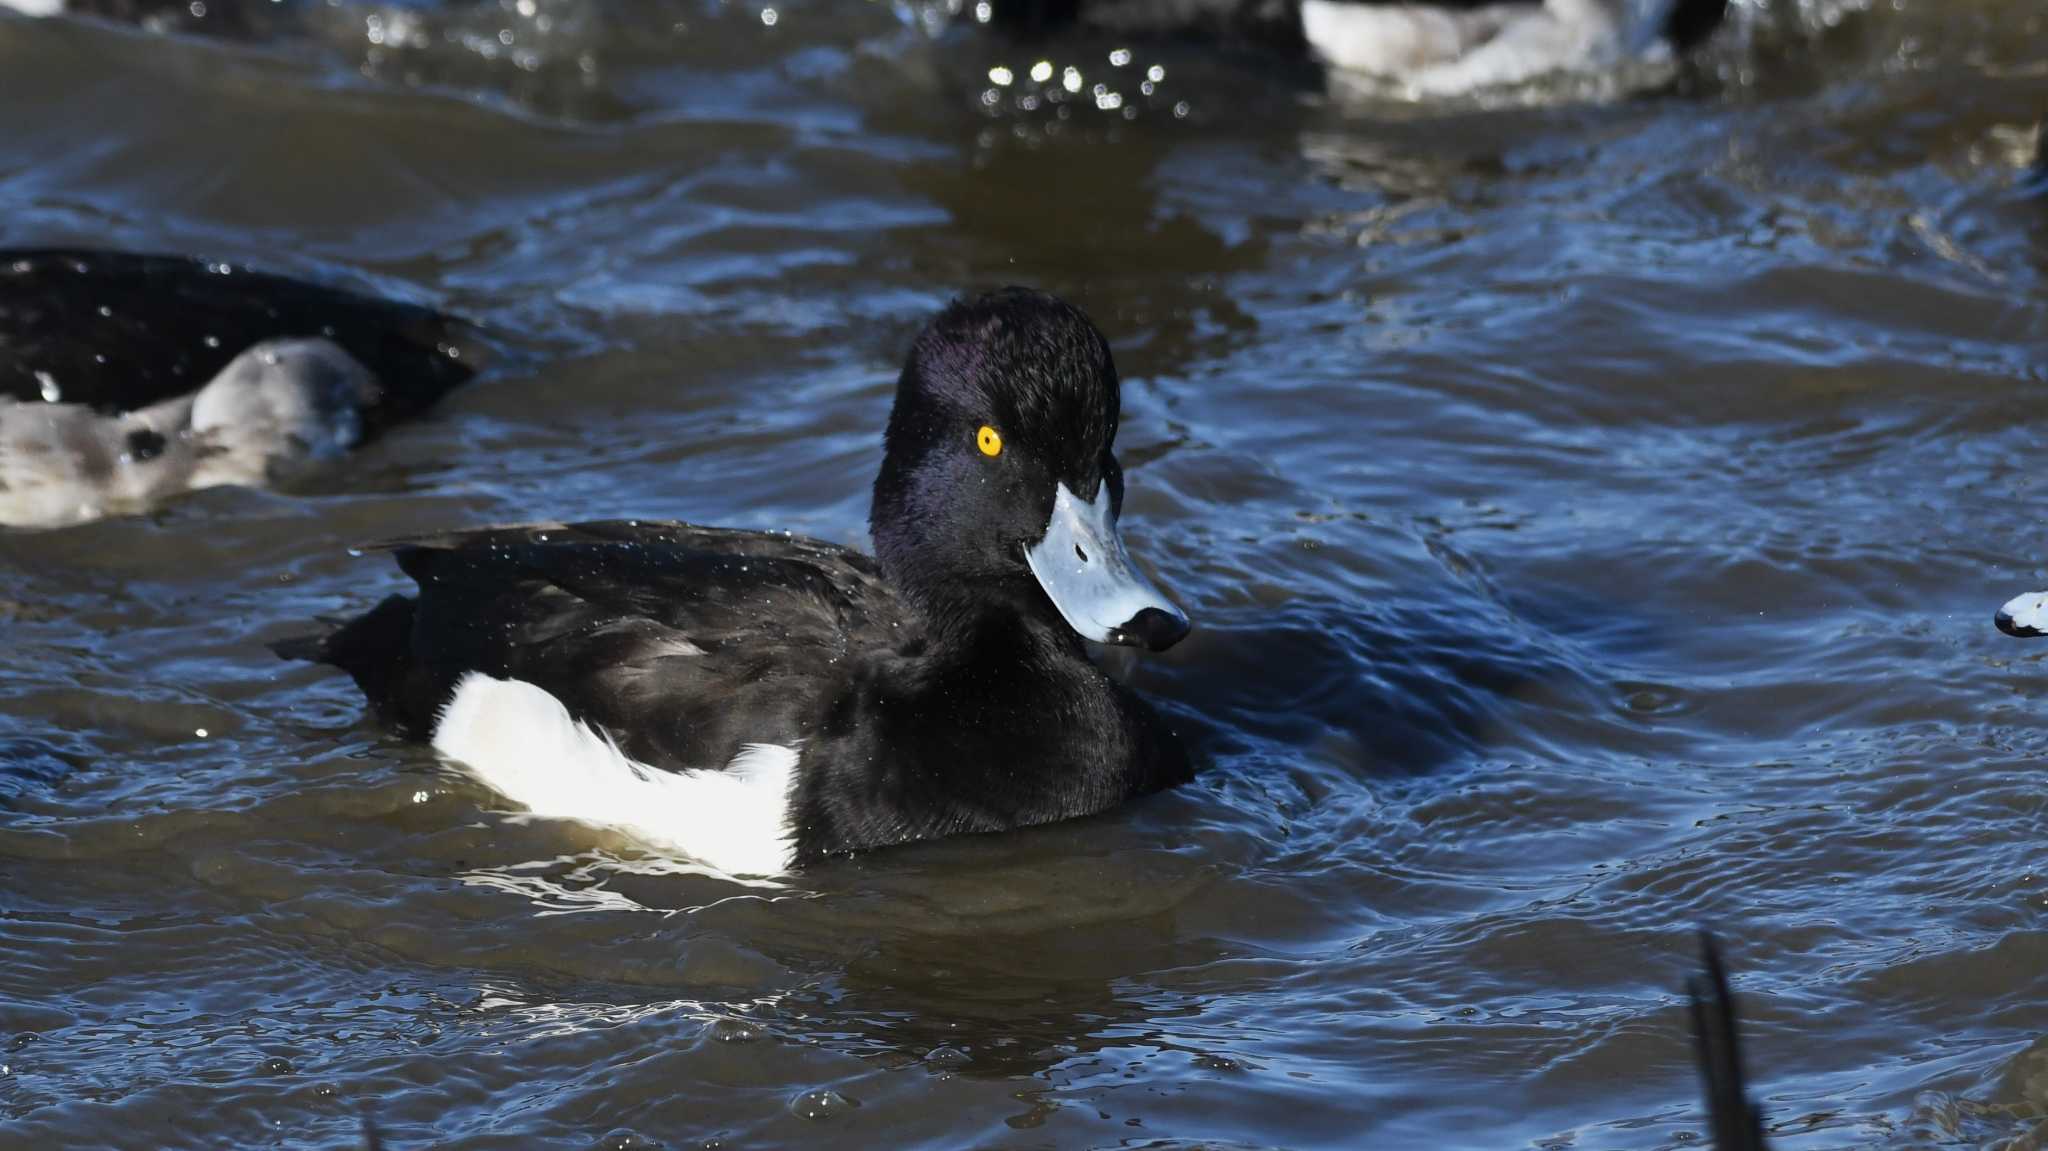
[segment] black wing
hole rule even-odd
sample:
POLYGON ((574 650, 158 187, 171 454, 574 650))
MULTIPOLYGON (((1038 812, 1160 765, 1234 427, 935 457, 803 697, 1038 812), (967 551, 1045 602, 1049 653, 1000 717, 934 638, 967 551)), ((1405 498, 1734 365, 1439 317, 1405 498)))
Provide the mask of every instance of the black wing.
POLYGON ((532 682, 560 698, 573 714, 604 729, 636 760, 674 769, 726 763, 747 742, 788 742, 812 733, 822 701, 862 654, 906 642, 912 623, 868 556, 806 537, 638 520, 493 528, 401 541, 389 546, 420 588, 416 600, 397 596, 320 642, 281 645, 282 654, 331 662, 351 672, 376 704, 416 735, 426 736, 458 679, 472 670, 532 682))
POLYGON ((1704 974, 1687 979, 1696 1054, 1702 1078, 1716 1151, 1763 1151, 1768 1146, 1763 1135, 1761 1113, 1748 1094, 1740 1047, 1738 1017, 1717 943, 1711 932, 1701 931, 1704 974))
POLYGON ((488 349, 474 326, 430 309, 186 257, 83 250, 0 250, 0 395, 23 400, 59 399, 113 412, 136 410, 202 386, 250 345, 271 338, 321 336, 334 341, 371 370, 382 385, 382 400, 365 414, 369 435, 416 413, 471 377, 488 349))

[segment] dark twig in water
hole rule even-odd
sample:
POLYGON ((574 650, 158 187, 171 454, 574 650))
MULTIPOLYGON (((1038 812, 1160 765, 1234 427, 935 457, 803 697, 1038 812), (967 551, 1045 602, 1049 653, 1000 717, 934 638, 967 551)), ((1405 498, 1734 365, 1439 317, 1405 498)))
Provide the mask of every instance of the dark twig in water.
POLYGON ((1737 1014, 1716 939, 1710 931, 1700 931, 1704 974, 1688 978, 1687 984, 1697 1060, 1703 1080, 1714 1145, 1717 1151, 1762 1151, 1767 1147, 1762 1130, 1761 1112, 1748 1094, 1744 1067, 1741 1056, 1737 1014))

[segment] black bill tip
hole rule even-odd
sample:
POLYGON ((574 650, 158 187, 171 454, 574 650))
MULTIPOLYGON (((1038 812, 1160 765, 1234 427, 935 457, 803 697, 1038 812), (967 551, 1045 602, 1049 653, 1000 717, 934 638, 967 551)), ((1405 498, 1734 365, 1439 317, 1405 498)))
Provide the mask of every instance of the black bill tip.
POLYGON ((1109 642, 1131 646, 1141 646, 1152 652, 1162 652, 1172 647, 1186 637, 1191 627, 1187 617, 1177 612, 1169 612, 1153 606, 1141 610, 1112 633, 1109 642))

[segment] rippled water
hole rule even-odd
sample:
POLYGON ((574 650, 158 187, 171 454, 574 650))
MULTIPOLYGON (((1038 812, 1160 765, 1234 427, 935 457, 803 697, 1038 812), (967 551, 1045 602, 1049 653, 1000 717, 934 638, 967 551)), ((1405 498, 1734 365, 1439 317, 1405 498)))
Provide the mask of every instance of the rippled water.
POLYGON ((0 22, 0 242, 182 250, 441 304, 490 324, 512 352, 501 367, 333 475, 282 493, 213 490, 150 517, 0 539, 0 1145, 352 1147, 366 1106, 395 1146, 1677 1147, 1703 1132, 1678 991, 1699 921, 1722 927, 1752 1021, 1751 1055, 1779 1147, 2038 1146, 2048 1101, 2048 885, 2043 866, 2048 650, 1997 635, 1991 610, 2044 582, 2038 410, 2048 375, 2048 205, 2018 191, 2020 158, 2048 100, 2048 12, 2023 0, 1744 8, 1704 62, 1667 88, 1617 101, 1456 108, 1364 103, 1260 56, 1077 41, 1030 47, 924 31, 928 11, 871 4, 623 5, 542 2, 471 8, 313 6, 248 40, 160 35, 91 22, 0 22), (347 680, 264 650, 314 616, 357 611, 403 583, 361 540, 503 519, 670 516, 859 540, 894 370, 917 324, 955 290, 1006 280, 1069 293, 1111 334, 1124 374, 1131 547, 1196 616, 1195 637, 1163 657, 1113 662, 1194 733, 1204 770, 1192 787, 1073 825, 903 849, 831 865, 782 890, 736 886, 574 825, 526 822, 369 720, 347 680))

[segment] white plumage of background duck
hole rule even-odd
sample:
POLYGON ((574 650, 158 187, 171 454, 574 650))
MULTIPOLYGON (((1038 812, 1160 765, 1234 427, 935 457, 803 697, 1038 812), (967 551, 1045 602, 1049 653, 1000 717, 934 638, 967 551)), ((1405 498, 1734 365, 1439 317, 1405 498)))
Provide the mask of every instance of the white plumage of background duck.
POLYGON ((1552 74, 1605 70, 1636 60, 1661 60, 1690 49, 1718 27, 1725 7, 1723 0, 1552 0, 1540 2, 1405 4, 1360 3, 1355 0, 1302 0, 1301 19, 1304 38, 1317 57, 1341 69, 1366 73, 1394 82, 1412 96, 1451 96, 1527 82, 1552 74))

